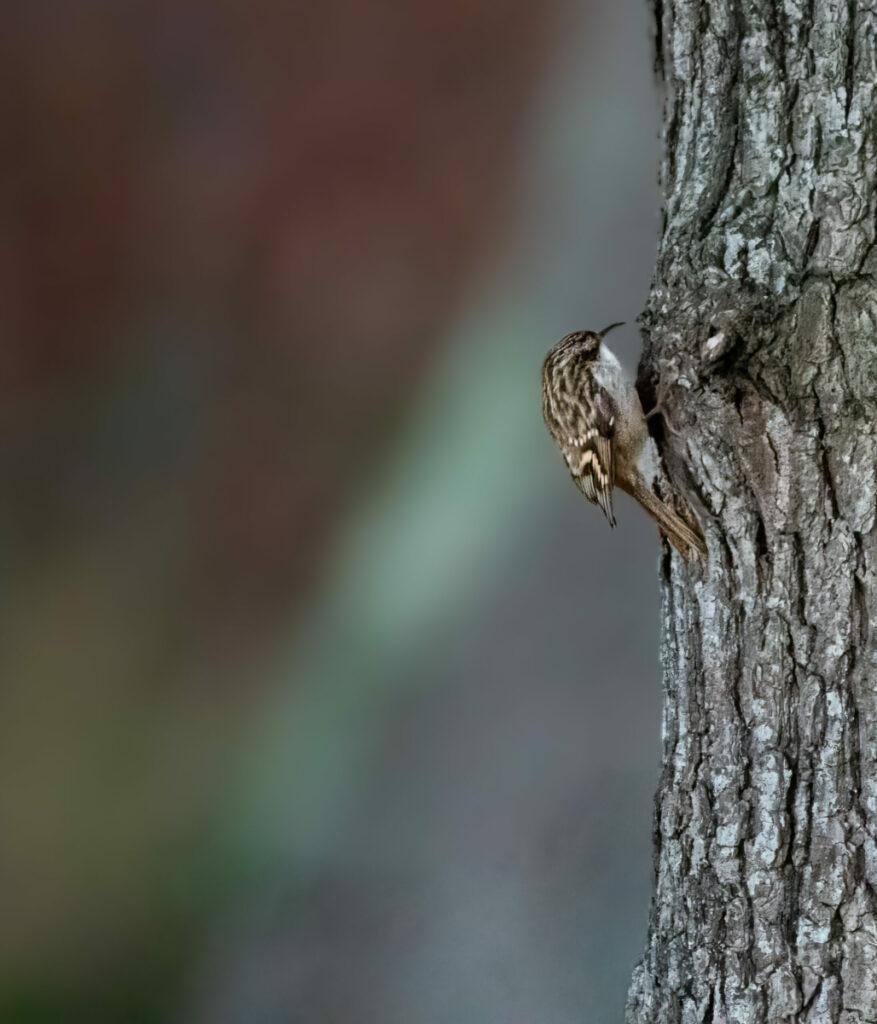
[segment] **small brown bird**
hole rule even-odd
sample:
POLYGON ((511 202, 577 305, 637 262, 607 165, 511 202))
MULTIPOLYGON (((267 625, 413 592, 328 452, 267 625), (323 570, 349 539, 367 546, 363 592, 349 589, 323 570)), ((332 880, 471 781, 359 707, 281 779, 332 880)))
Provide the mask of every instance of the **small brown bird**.
POLYGON ((611 526, 615 525, 613 506, 613 485, 617 486, 637 500, 684 557, 696 552, 706 554, 703 538, 658 497, 653 488, 664 478, 656 446, 649 433, 645 416, 635 386, 625 375, 617 359, 602 341, 604 335, 622 323, 615 323, 599 332, 579 331, 566 335, 547 354, 542 367, 542 404, 544 420, 553 439, 561 450, 574 482, 588 499, 601 507, 611 526))

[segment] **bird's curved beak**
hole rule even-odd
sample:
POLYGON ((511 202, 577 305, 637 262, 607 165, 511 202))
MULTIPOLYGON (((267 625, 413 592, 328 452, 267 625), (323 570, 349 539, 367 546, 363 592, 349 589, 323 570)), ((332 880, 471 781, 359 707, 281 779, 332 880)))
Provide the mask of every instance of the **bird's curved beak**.
POLYGON ((601 338, 606 334, 614 329, 619 326, 623 326, 626 322, 615 322, 604 328, 599 334, 601 338))

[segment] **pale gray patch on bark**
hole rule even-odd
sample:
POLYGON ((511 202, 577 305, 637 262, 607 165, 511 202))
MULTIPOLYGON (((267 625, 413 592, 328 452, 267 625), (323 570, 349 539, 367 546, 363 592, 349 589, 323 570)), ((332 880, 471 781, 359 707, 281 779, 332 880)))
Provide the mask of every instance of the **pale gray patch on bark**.
POLYGON ((646 400, 660 393, 675 432, 665 431, 661 448, 672 477, 698 514, 709 546, 708 564, 692 567, 667 550, 662 563, 665 703, 663 771, 656 803, 655 837, 656 889, 645 956, 635 971, 627 1008, 627 1024, 773 1024, 862 1024, 877 1021, 877 670, 871 624, 877 613, 877 479, 877 248, 875 244, 877 4, 848 0, 655 0, 658 69, 665 90, 664 223, 651 295, 642 319, 646 344, 639 381, 646 400))

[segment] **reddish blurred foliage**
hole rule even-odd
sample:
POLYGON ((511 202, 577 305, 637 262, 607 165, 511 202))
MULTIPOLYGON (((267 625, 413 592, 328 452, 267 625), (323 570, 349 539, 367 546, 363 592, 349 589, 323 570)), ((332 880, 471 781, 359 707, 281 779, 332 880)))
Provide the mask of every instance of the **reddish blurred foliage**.
POLYGON ((330 0, 315 4, 277 0, 59 0, 13 0, 5 7, 0 59, 4 67, 0 327, 3 331, 0 437, 20 543, 46 542, 35 521, 61 540, 127 513, 145 491, 178 490, 192 548, 184 582, 198 621, 213 634, 231 623, 242 636, 289 601, 311 571, 335 509, 351 484, 362 483, 374 446, 385 437, 478 260, 506 214, 515 132, 549 46, 551 8, 518 0, 459 0, 414 4, 393 0, 330 0), (176 437, 147 388, 135 433, 172 431, 158 457, 123 439, 129 371, 181 354, 185 416, 176 437), (118 459, 106 459, 107 436, 121 447, 118 459))

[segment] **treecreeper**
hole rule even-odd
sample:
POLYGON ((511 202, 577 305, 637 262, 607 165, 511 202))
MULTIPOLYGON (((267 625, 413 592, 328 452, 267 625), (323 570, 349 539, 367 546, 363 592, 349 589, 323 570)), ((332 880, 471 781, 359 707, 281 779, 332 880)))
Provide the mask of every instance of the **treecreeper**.
POLYGON ((560 449, 575 484, 588 500, 601 507, 611 526, 615 526, 613 491, 615 486, 634 497, 658 525, 661 531, 687 560, 707 554, 706 544, 689 508, 686 515, 694 525, 690 525, 658 493, 672 493, 634 383, 625 374, 617 358, 603 341, 605 334, 622 323, 615 323, 600 331, 577 331, 566 335, 549 350, 542 367, 542 412, 548 430, 560 449))

